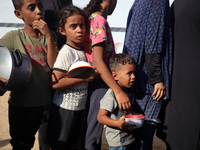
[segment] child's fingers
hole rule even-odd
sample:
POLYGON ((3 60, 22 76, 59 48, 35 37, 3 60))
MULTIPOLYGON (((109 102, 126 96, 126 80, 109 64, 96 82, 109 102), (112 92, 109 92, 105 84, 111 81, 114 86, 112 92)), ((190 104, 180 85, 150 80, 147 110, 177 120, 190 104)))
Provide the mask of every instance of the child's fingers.
POLYGON ((42 19, 39 20, 39 21, 45 24, 48 24, 42 19))
POLYGON ((120 117, 120 120, 125 120, 125 115, 124 115, 120 117))
POLYGON ((0 76, 0 81, 4 82, 5 83, 9 80, 1 77, 0 76))

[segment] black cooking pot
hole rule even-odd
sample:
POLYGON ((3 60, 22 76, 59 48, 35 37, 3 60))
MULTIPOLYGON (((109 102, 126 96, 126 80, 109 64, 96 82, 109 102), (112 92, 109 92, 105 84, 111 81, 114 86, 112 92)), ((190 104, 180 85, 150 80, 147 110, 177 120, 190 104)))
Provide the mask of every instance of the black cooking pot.
POLYGON ((0 77, 7 79, 9 79, 8 80, 3 87, 8 90, 18 90, 22 88, 23 88, 23 86, 27 84, 31 76, 32 70, 31 62, 28 56, 27 56, 19 51, 18 49, 14 51, 9 50, 7 47, 3 46, 0 45, 0 77))

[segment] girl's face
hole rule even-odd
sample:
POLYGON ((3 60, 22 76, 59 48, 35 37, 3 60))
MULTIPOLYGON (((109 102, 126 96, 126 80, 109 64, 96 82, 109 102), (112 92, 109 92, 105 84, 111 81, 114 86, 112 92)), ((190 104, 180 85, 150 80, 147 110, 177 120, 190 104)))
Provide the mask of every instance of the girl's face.
POLYGON ((85 20, 84 16, 80 15, 75 13, 75 14, 67 18, 66 21, 64 28, 63 30, 63 28, 59 28, 59 30, 61 34, 66 36, 67 41, 66 42, 67 44, 75 48, 81 49, 79 48, 81 48, 81 44, 83 41, 85 37, 86 28, 85 25, 85 20))

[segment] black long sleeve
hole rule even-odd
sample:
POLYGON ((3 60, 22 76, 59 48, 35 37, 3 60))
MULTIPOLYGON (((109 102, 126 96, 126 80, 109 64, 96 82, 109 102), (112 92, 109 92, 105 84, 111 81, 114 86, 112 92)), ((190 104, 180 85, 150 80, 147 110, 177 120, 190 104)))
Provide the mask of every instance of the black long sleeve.
POLYGON ((156 53, 157 54, 145 54, 146 65, 147 69, 147 74, 149 81, 150 84, 153 85, 155 84, 163 81, 163 79, 161 67, 161 63, 160 63, 161 61, 160 54, 156 53))

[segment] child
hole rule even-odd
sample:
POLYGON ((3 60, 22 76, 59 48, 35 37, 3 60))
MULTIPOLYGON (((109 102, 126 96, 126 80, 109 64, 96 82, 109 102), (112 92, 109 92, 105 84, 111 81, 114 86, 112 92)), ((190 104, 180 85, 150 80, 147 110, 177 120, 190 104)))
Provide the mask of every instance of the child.
MULTIPOLYGON (((100 123, 107 125, 106 132, 106 138, 109 145, 109 149, 119 150, 121 149, 126 150, 131 149, 131 144, 133 143, 134 139, 133 134, 124 131, 129 131, 134 130, 130 127, 135 125, 125 122, 125 111, 120 110, 114 94, 112 90, 110 89, 109 89, 101 100, 100 103, 100 109, 98 114, 97 119, 100 123)), ((122 90, 126 91, 126 88, 130 88, 132 86, 135 79, 135 75, 134 74, 136 66, 136 63, 132 56, 125 54, 117 54, 110 58, 109 65, 113 78, 122 89, 122 90)))
POLYGON ((86 29, 85 22, 86 18, 83 12, 78 8, 74 6, 69 6, 71 7, 66 7, 61 10, 58 20, 59 20, 58 27, 59 32, 63 35, 65 35, 67 40, 65 45, 63 46, 58 55, 56 62, 55 62, 52 75, 53 87, 56 91, 54 96, 53 103, 49 118, 48 127, 48 138, 50 145, 53 149, 60 150, 73 149, 73 146, 77 141, 80 135, 81 125, 83 121, 84 117, 84 110, 86 106, 86 102, 88 89, 88 82, 91 82, 94 78, 95 73, 87 72, 83 74, 76 77, 70 78, 66 77, 66 73, 69 71, 69 67, 74 63, 78 61, 86 61, 84 50, 82 44, 85 34, 86 29))
POLYGON ((129 109, 131 105, 128 97, 126 94, 119 86, 112 77, 112 76, 108 68, 108 64, 109 58, 115 54, 114 43, 112 37, 111 31, 108 23, 106 20, 108 15, 111 15, 115 8, 117 0, 91 0, 87 6, 83 9, 89 18, 88 25, 88 32, 85 39, 84 44, 86 55, 87 58, 90 62, 96 69, 99 74, 99 77, 89 84, 89 93, 88 98, 89 98, 87 107, 87 119, 85 132, 85 141, 83 141, 84 147, 83 149, 87 149, 91 150, 96 149, 101 149, 101 137, 103 129, 103 125, 99 123, 96 118, 97 116, 100 104, 100 101, 110 86, 114 93, 119 104, 119 108, 124 110, 129 109))
POLYGON ((17 18, 23 19, 25 25, 23 29, 12 31, 9 32, 0 39, 0 45, 5 46, 11 50, 19 49, 23 53, 27 55, 30 59, 32 63, 32 73, 31 78, 27 86, 25 86, 22 90, 12 91, 9 100, 9 120, 11 141, 10 142, 14 149, 23 149, 30 150, 33 146, 35 138, 35 135, 41 123, 44 111, 46 106, 50 104, 52 92, 51 81, 51 68, 52 68, 57 56, 57 50, 55 46, 53 34, 51 32, 46 23, 43 19, 42 7, 42 0, 12 0, 15 8, 14 12, 17 18))

